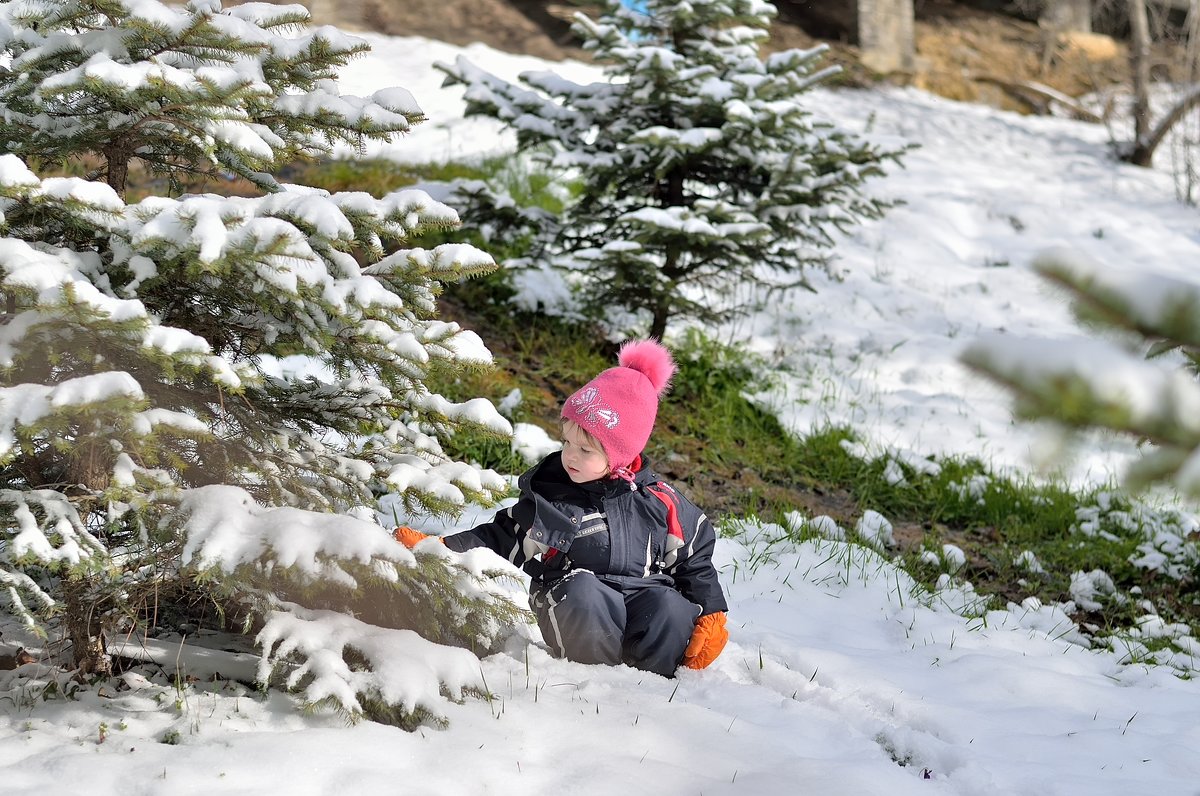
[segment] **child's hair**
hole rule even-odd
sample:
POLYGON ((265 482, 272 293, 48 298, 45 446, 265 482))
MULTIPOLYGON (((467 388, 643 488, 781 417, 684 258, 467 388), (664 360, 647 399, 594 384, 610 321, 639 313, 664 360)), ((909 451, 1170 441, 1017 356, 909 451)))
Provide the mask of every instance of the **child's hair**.
POLYGON ((605 454, 606 459, 608 458, 607 454, 602 443, 598 438, 574 421, 563 416, 560 420, 560 426, 564 435, 567 431, 568 425, 577 429, 585 441, 591 446, 605 454))

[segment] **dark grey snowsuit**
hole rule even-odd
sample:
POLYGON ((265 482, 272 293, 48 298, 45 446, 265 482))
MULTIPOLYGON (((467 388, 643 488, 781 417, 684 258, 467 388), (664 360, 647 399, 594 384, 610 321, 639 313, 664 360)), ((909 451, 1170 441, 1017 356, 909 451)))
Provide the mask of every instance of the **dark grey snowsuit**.
POLYGON ((458 551, 487 546, 531 575, 531 603, 546 641, 557 656, 584 663, 626 664, 670 677, 681 661, 698 616, 728 610, 711 558, 716 537, 711 523, 696 506, 664 482, 639 458, 633 482, 615 478, 580 484, 572 483, 562 466, 560 454, 553 453, 520 477, 520 500, 481 526, 443 538, 449 548, 458 551))

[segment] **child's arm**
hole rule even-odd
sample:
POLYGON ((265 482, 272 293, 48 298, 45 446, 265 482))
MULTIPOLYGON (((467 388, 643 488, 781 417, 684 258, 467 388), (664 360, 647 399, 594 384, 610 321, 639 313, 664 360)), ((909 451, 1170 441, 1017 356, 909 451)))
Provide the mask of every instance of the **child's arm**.
POLYGON ((486 547, 517 566, 521 566, 527 558, 522 549, 525 533, 517 519, 523 512, 524 500, 498 512, 491 521, 479 525, 469 530, 443 537, 443 541, 449 549, 459 552, 481 547, 486 547))
POLYGON ((719 583, 716 569, 711 562, 716 540, 715 530, 705 515, 693 507, 694 511, 694 533, 689 543, 685 530, 685 546, 680 552, 680 559, 671 572, 681 593, 690 600, 701 606, 701 614, 697 620, 681 665, 694 669, 704 669, 720 655, 729 638, 726 623, 727 604, 719 583))
POLYGON ((678 590, 691 601, 701 606, 703 615, 727 611, 727 604, 718 579, 718 573, 712 563, 712 556, 716 540, 715 530, 705 515, 695 509, 694 534, 687 538, 688 527, 684 526, 685 546, 681 549, 676 563, 666 571, 674 578, 678 590))

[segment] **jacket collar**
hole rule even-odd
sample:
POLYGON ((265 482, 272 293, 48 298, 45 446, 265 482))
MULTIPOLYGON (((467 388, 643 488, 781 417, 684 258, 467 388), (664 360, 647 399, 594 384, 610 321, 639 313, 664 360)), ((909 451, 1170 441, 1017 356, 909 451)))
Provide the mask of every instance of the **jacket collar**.
POLYGON ((560 451, 547 456, 518 479, 518 486, 524 494, 534 492, 550 499, 582 492, 604 497, 628 492, 656 482, 657 476, 650 467, 646 456, 639 456, 630 469, 635 469, 633 481, 610 477, 580 484, 571 481, 562 465, 560 451))

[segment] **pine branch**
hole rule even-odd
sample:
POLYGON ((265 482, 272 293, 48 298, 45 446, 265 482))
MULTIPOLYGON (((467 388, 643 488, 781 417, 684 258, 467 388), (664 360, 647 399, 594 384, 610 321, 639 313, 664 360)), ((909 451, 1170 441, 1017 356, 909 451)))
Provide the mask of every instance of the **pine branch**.
POLYGON ((1126 329, 1150 340, 1164 340, 1171 344, 1194 350, 1200 348, 1200 287, 1192 283, 1153 274, 1141 273, 1126 275, 1100 267, 1088 260, 1063 252, 1052 252, 1041 256, 1034 263, 1035 270, 1050 282, 1067 290, 1075 300, 1074 307, 1080 317, 1099 326, 1126 329))

